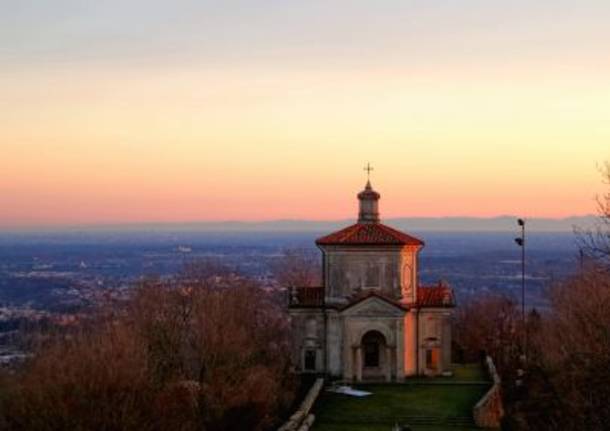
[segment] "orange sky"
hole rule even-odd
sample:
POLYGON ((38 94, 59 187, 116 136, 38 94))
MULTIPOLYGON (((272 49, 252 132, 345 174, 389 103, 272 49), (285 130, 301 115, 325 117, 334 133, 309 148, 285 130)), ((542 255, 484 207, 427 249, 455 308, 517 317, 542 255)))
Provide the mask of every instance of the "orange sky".
MULTIPOLYGON (((312 4, 299 13, 274 9, 276 20, 265 15, 250 17, 232 33, 210 27, 168 25, 163 36, 147 37, 154 29, 113 20, 117 10, 67 12, 60 23, 28 10, 9 10, 12 27, 0 31, 4 56, 0 62, 0 227, 163 221, 355 218, 357 193, 367 180, 362 168, 369 160, 374 167, 373 184, 382 193, 381 216, 521 215, 558 217, 595 212, 594 197, 603 190, 597 166, 610 158, 610 30, 604 18, 609 10, 601 3, 588 12, 559 7, 551 20, 540 7, 526 19, 516 12, 481 6, 480 15, 451 15, 451 10, 425 8, 423 2, 413 9, 394 12, 388 5, 369 20, 365 5, 337 23, 331 17, 317 22, 312 4), (313 39, 305 30, 315 21, 325 38, 313 39), (506 26, 495 28, 491 19, 503 12, 506 26)), ((231 22, 232 18, 217 11, 219 22, 231 22)))

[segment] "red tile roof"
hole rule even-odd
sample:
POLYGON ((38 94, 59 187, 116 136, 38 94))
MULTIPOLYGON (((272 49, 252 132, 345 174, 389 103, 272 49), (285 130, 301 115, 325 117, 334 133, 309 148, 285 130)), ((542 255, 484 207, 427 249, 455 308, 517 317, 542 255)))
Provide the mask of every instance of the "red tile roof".
POLYGON ((399 231, 381 223, 357 223, 343 229, 320 238, 316 240, 316 244, 321 245, 410 245, 423 246, 424 242, 416 238, 399 231))
POLYGON ((417 291, 417 307, 455 307, 455 301, 452 288, 439 281, 438 285, 432 286, 418 286, 417 291))

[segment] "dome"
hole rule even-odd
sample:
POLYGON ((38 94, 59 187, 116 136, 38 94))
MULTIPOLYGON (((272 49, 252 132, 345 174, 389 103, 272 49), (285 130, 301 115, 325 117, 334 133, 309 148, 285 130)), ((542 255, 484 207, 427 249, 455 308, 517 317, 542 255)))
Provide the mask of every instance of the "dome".
POLYGON ((364 190, 363 190, 357 195, 358 199, 362 200, 363 199, 370 199, 377 200, 380 198, 380 194, 374 190, 372 188, 370 181, 367 181, 367 183, 364 190))

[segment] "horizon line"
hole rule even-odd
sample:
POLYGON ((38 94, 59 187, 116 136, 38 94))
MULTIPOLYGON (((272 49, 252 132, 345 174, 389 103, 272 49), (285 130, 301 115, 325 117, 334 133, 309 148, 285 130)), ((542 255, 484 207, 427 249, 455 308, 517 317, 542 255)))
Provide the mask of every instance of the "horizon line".
MULTIPOLYGON (((131 229, 138 230, 144 228, 162 228, 197 226, 223 227, 221 225, 243 225, 244 227, 278 223, 336 224, 356 222, 354 217, 346 218, 324 219, 292 218, 264 219, 251 220, 233 219, 178 221, 132 221, 120 222, 80 223, 37 224, 0 226, 0 233, 39 232, 85 230, 127 230, 131 229)), ((415 221, 438 221, 449 220, 484 221, 492 221, 501 219, 522 218, 537 222, 548 222, 555 223, 566 222, 573 219, 590 219, 597 218, 598 214, 588 213, 589 214, 572 215, 561 217, 526 217, 508 214, 504 214, 493 216, 470 216, 466 215, 454 216, 402 216, 390 217, 381 220, 386 222, 415 221)))

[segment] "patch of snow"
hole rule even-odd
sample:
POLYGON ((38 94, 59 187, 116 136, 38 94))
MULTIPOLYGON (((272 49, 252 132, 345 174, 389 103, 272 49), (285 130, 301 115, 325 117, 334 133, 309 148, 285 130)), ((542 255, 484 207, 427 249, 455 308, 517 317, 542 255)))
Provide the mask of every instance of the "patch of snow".
POLYGON ((351 386, 347 386, 343 385, 341 386, 337 386, 331 387, 326 391, 347 395, 359 397, 363 397, 371 395, 373 393, 369 392, 360 390, 353 389, 351 386))

